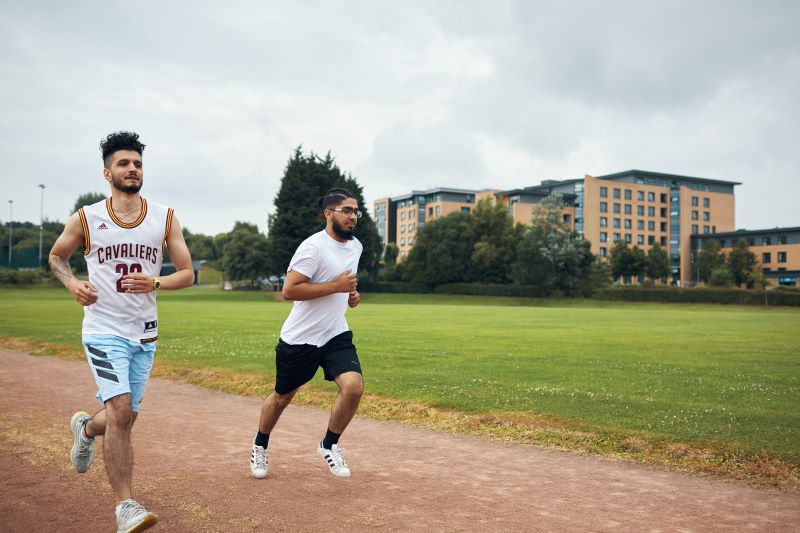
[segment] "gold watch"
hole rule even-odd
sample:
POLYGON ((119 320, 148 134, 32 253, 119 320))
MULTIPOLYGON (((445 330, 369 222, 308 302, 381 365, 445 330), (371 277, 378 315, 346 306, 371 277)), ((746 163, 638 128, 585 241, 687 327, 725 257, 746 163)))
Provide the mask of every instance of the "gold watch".
POLYGON ((154 290, 159 290, 161 286, 161 283, 159 278, 155 278, 154 276, 153 281, 153 286, 154 290))

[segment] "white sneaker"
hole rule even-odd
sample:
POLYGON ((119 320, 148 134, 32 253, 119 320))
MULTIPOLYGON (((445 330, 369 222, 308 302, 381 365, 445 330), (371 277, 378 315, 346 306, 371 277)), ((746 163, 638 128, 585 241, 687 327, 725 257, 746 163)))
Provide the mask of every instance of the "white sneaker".
POLYGON ((343 449, 337 444, 333 444, 331 449, 329 450, 323 447, 321 441, 317 449, 317 454, 324 459, 325 459, 332 473, 339 477, 351 477, 351 472, 345 460, 343 453, 343 449))
POLYGON ((84 426, 92 419, 86 412, 80 411, 74 414, 71 419, 70 425, 74 438, 74 443, 70 455, 71 461, 77 472, 82 473, 88 471, 93 461, 95 437, 88 438, 84 436, 83 431, 84 426))
POLYGON ((253 444, 250 464, 250 468, 252 476, 259 479, 263 479, 267 476, 268 468, 268 448, 266 448, 253 444))
POLYGON ((117 533, 137 533, 150 528, 156 524, 158 517, 133 500, 128 499, 124 501, 117 509, 116 515, 117 521, 117 533))

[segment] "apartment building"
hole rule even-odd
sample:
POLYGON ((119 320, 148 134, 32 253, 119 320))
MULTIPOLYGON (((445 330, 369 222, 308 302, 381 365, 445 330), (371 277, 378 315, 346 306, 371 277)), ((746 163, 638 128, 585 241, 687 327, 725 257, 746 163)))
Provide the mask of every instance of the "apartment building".
POLYGON ((755 254, 758 264, 770 285, 798 286, 800 276, 800 227, 789 227, 758 230, 743 230, 715 233, 708 235, 693 235, 691 239, 691 249, 693 254, 698 252, 708 240, 717 240, 725 254, 729 253, 739 240, 745 240, 751 252, 755 254))
POLYGON ((403 257, 411 249, 417 229, 426 221, 459 209, 468 209, 483 198, 490 198, 506 206, 513 221, 530 225, 536 205, 552 193, 558 193, 565 202, 564 221, 591 243, 591 252, 605 258, 616 242, 621 240, 647 251, 655 242, 666 248, 672 259, 672 283, 683 285, 691 282, 691 236, 730 232, 735 230, 735 202, 734 189, 738 182, 727 181, 638 170, 630 170, 609 175, 562 180, 544 180, 539 185, 504 191, 491 190, 479 191, 439 188, 375 202, 377 220, 379 202, 386 213, 382 235, 387 235, 383 243, 396 242, 403 257))
POLYGON ((454 212, 462 212, 469 213, 480 200, 488 198, 493 200, 496 190, 475 190, 440 187, 423 191, 413 191, 408 194, 392 198, 382 198, 374 201, 373 205, 378 232, 384 245, 390 242, 397 243, 400 258, 406 256, 412 247, 418 230, 427 222, 454 212))

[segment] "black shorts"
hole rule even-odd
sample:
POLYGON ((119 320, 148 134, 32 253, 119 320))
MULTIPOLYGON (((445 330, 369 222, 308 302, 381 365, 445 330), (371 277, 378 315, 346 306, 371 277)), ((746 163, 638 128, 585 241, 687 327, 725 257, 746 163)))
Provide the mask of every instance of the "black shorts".
POLYGON ((352 331, 346 331, 329 340, 325 345, 318 347, 309 344, 291 345, 280 339, 275 349, 276 353, 276 378, 275 391, 279 394, 286 394, 293 391, 311 380, 320 366, 324 369, 325 380, 332 381, 340 374, 352 371, 362 373, 359 360, 352 339, 352 331))

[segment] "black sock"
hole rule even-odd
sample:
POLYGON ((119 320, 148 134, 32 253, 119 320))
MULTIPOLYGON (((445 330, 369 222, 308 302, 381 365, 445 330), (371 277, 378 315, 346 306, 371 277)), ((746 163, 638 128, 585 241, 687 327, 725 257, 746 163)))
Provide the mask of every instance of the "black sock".
POLYGON ((266 448, 268 447, 269 436, 270 437, 269 433, 261 433, 259 430, 255 438, 254 444, 261 447, 266 448))
POLYGON ((328 428, 325 438, 322 442, 322 447, 326 449, 331 449, 333 444, 338 444, 339 439, 341 435, 333 432, 328 428))

